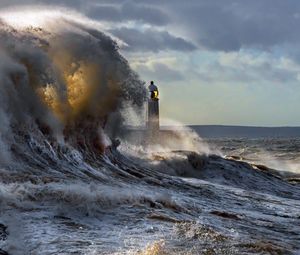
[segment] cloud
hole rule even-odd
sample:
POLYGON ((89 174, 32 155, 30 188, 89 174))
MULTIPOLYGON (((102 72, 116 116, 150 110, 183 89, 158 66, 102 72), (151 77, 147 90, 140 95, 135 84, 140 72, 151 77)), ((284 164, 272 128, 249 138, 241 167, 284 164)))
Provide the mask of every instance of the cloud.
MULTIPOLYGON (((207 49, 218 51, 237 51, 243 48, 256 48, 264 50, 269 50, 278 45, 282 45, 286 43, 292 43, 296 48, 300 41, 300 35, 297 31, 300 24, 300 2, 293 0, 263 0, 242 1, 236 0, 226 0, 222 1, 216 0, 189 0, 188 4, 180 0, 165 1, 153 0, 150 2, 146 0, 130 1, 131 5, 144 6, 150 6, 156 10, 160 10, 157 15, 162 12, 168 16, 168 23, 166 23, 166 30, 175 34, 179 32, 190 36, 194 42, 207 49)), ((121 6, 126 5, 128 1, 120 0, 118 1, 113 1, 121 6)), ((152 24, 151 20, 155 20, 155 11, 149 22, 152 24)), ((134 9, 128 11, 134 13, 134 9)))
POLYGON ((287 58, 282 58, 278 59, 270 54, 264 54, 257 56, 244 52, 231 52, 229 53, 219 53, 216 59, 200 66, 196 65, 190 71, 197 80, 201 80, 207 82, 227 83, 233 86, 239 84, 250 85, 254 85, 258 87, 268 84, 279 85, 284 87, 287 84, 298 84, 300 75, 300 65, 287 58))
POLYGON ((129 21, 133 21, 160 26, 165 25, 169 22, 168 16, 161 10, 157 8, 148 5, 134 4, 131 2, 126 2, 122 5, 109 5, 101 4, 91 5, 86 13, 89 17, 94 18, 98 20, 103 20, 115 22, 129 21))
POLYGON ((166 64, 158 62, 153 62, 155 63, 145 64, 139 64, 134 67, 136 71, 144 77, 146 77, 152 80, 155 79, 159 81, 168 82, 180 81, 184 80, 184 78, 183 74, 179 71, 172 68, 166 64))
POLYGON ((74 9, 83 13, 89 17, 98 20, 108 21, 115 22, 134 21, 147 24, 146 23, 159 26, 166 25, 169 21, 168 15, 161 9, 157 7, 146 4, 142 4, 136 3, 132 1, 113 1, 81 0, 13 0, 1 0, 0 4, 0 8, 12 6, 23 5, 49 5, 54 7, 59 6, 68 7, 74 9))
MULTIPOLYGON (((25 4, 44 4, 56 6, 67 6, 98 20, 121 23, 129 21, 138 24, 146 24, 154 26, 159 26, 165 31, 165 35, 161 32, 164 42, 171 43, 171 49, 175 40, 168 40, 168 34, 178 38, 189 38, 190 43, 178 42, 174 44, 181 44, 181 48, 190 49, 197 44, 207 49, 215 51, 238 51, 244 48, 254 48, 266 51, 278 46, 288 43, 294 47, 299 48, 300 39, 300 35, 297 31, 300 25, 300 2, 293 0, 253 0, 249 1, 229 0, 220 1, 218 0, 189 0, 188 4, 180 0, 165 1, 155 0, 150 1, 146 0, 57 0, 51 1, 45 0, 1 0, 0 7, 7 7, 8 5, 25 4)), ((123 34, 137 35, 144 38, 136 38, 134 39, 141 42, 136 44, 139 49, 143 50, 140 44, 148 42, 149 36, 147 33, 138 33, 137 31, 120 29, 120 31, 114 31, 129 41, 129 35, 123 34)), ((178 47, 174 47, 176 51, 178 47)), ((129 45, 136 45, 132 43, 129 45)))
POLYGON ((174 23, 180 24, 189 31, 194 40, 205 48, 220 51, 237 51, 243 48, 256 48, 268 50, 277 45, 281 45, 287 42, 296 43, 300 43, 300 34, 296 32, 300 24, 300 1, 263 0, 246 1, 228 0, 223 1, 211 0, 209 1, 201 0, 199 1, 193 1, 189 5, 177 4, 170 6, 174 23))
POLYGON ((79 9, 83 6, 84 2, 85 1, 79 0, 50 0, 52 1, 46 0, 1 0, 0 4, 0 8, 10 7, 14 6, 27 5, 50 5, 55 7, 56 6, 64 6, 71 7, 78 10, 79 9))
POLYGON ((190 51, 196 50, 196 46, 190 42, 180 37, 173 36, 169 32, 165 31, 160 31, 152 29, 147 29, 143 31, 137 30, 138 29, 128 28, 122 27, 122 28, 107 30, 111 33, 125 42, 127 45, 124 49, 131 51, 147 51, 158 52, 164 50, 190 51))
POLYGON ((49 4, 55 7, 67 6, 100 22, 105 29, 124 41, 127 45, 124 49, 123 53, 136 71, 140 74, 143 79, 150 79, 156 81, 161 87, 161 94, 172 95, 165 97, 165 110, 169 105, 171 110, 165 116, 162 109, 162 116, 173 117, 189 123, 201 123, 201 117, 206 115, 207 119, 202 119, 206 123, 225 123, 252 124, 256 123, 275 124, 298 123, 296 118, 299 105, 300 57, 300 34, 297 30, 300 26, 300 1, 294 0, 253 0, 249 1, 231 0, 171 0, 167 1, 155 0, 0 0, 0 8, 15 5, 43 4, 47 5, 46 10, 50 10, 49 4), (169 62, 161 58, 171 58, 176 60, 169 62), (188 115, 186 109, 196 109, 188 115), (138 59, 141 61, 133 66, 132 63, 138 59), (174 111, 174 107, 180 107, 180 111, 174 111))

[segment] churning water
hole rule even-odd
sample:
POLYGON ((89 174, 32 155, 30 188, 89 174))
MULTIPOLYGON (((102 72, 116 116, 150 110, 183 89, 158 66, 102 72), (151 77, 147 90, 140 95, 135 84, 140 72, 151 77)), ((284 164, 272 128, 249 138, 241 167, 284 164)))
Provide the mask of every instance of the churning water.
POLYGON ((35 13, 35 26, 19 26, 18 19, 10 20, 14 15, 2 13, 0 27, 0 119, 0 246, 3 254, 107 254, 300 254, 300 191, 298 170, 299 140, 237 140, 222 139, 203 141, 191 130, 179 131, 177 142, 168 141, 164 144, 150 146, 133 144, 123 139, 120 147, 116 148, 114 139, 124 133, 123 123, 127 106, 138 113, 144 103, 146 96, 144 85, 129 67, 127 62, 118 52, 118 45, 108 36, 100 32, 96 24, 73 15, 47 12, 47 14, 35 13))

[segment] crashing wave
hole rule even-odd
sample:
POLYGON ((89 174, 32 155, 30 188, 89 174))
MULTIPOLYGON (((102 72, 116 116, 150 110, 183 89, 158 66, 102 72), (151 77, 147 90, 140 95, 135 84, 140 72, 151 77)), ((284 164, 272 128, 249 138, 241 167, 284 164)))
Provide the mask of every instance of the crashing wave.
POLYGON ((258 252, 277 252, 283 254, 300 248, 298 233, 293 227, 299 220, 299 187, 291 184, 272 173, 246 163, 214 155, 204 146, 198 150, 201 139, 189 131, 181 132, 174 141, 171 136, 167 136, 165 146, 154 146, 149 150, 134 145, 127 149, 125 141, 118 150, 112 146, 116 133, 123 131, 122 122, 124 109, 129 105, 140 112, 147 96, 144 84, 130 68, 127 62, 118 51, 118 44, 110 37, 94 27, 92 22, 83 22, 71 16, 61 14, 52 16, 47 12, 42 15, 34 13, 44 21, 34 26, 19 26, 2 13, 0 28, 0 182, 1 221, 9 227, 0 224, 0 235, 5 243, 2 248, 13 254, 98 254, 104 251, 108 254, 160 254, 155 252, 175 254, 246 254, 258 252), (183 141, 182 148, 176 148, 179 140, 183 141), (139 250, 146 246, 144 253, 139 250))
MULTIPOLYGON (((83 151, 89 150, 103 153, 110 140, 105 136, 103 129, 112 114, 122 119, 121 112, 125 105, 130 105, 137 108, 142 106, 146 96, 144 84, 130 68, 126 60, 119 54, 117 43, 108 36, 90 26, 65 18, 56 19, 57 27, 49 17, 49 26, 20 28, 12 26, 2 21, 0 25, 0 50, 1 60, 0 64, 1 84, 0 102, 1 130, 1 162, 9 160, 11 148, 17 151, 22 149, 24 140, 31 144, 36 143, 45 147, 55 144, 67 143, 83 151)), ((114 123, 122 123, 121 119, 114 123)))

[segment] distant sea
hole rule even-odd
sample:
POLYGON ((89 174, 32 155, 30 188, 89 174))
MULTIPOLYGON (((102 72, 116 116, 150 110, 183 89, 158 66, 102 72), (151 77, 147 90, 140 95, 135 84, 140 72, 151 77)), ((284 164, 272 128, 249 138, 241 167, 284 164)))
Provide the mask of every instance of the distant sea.
POLYGON ((200 137, 205 138, 250 138, 248 139, 255 138, 300 138, 300 127, 267 127, 233 126, 211 125, 191 125, 190 128, 194 130, 198 133, 200 137))

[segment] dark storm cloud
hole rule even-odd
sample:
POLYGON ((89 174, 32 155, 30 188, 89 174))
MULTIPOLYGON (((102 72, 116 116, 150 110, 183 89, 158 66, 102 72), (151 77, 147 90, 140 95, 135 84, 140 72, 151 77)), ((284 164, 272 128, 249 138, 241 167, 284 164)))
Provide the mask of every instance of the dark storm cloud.
POLYGON ((37 3, 37 1, 32 0, 30 1, 11 0, 1 0, 0 3, 0 8, 3 8, 16 5, 23 5, 37 3))
POLYGON ((89 1, 86 2, 82 0, 0 0, 0 8, 12 7, 25 6, 30 6, 34 5, 39 6, 43 6, 48 5, 46 6, 61 7, 67 7, 72 8, 78 11, 82 12, 86 7, 90 5, 89 1))
POLYGON ((21 5, 25 5, 42 4, 56 5, 58 4, 66 6, 71 6, 69 5, 73 3, 76 5, 73 5, 77 8, 79 3, 83 1, 79 0, 61 0, 63 1, 55 0, 48 1, 46 0, 1 0, 0 3, 0 8, 11 6, 21 5))
POLYGON ((188 27, 192 24, 195 24, 191 31, 195 40, 200 44, 210 49, 216 50, 233 51, 238 50, 243 47, 250 47, 268 49, 276 45, 282 44, 288 41, 296 43, 300 41, 300 36, 297 30, 300 25, 299 12, 300 14, 300 2, 292 1, 265 0, 261 1, 222 1, 222 3, 213 1, 204 1, 196 7, 188 5, 184 7, 176 16, 178 21, 188 27))
POLYGON ((101 20, 117 22, 128 21, 139 21, 143 23, 147 23, 160 26, 168 23, 169 21, 168 15, 161 9, 151 6, 143 4, 139 4, 131 1, 114 1, 80 0, 22 0, 0 0, 0 8, 5 7, 20 5, 47 5, 65 7, 69 7, 81 12, 82 12, 89 17, 97 20, 101 20))
MULTIPOLYGON (((298 44, 300 41, 300 35, 297 31, 300 24, 300 1, 292 0, 253 0, 249 1, 231 0, 189 0, 188 2, 180 0, 171 0, 167 1, 157 0, 132 0, 129 4, 138 6, 151 7, 157 11, 157 17, 161 16, 161 13, 165 13, 172 29, 176 29, 177 25, 189 35, 198 44, 212 50, 232 51, 236 51, 242 48, 260 48, 266 50, 278 45, 289 43, 298 44)), ((116 0, 112 1, 104 1, 107 3, 113 3, 122 6, 128 4, 128 1, 122 0, 116 0)), ((154 11, 149 19, 143 21, 151 24, 155 24, 155 11, 154 11)), ((127 10, 135 16, 134 10, 127 10)), ((122 20, 122 12, 119 12, 122 20)), ((137 15, 137 21, 141 18, 137 15)))
MULTIPOLYGON (((177 27, 180 27, 181 35, 184 34, 188 36, 189 40, 193 40, 194 44, 213 50, 230 51, 236 51, 242 48, 259 48, 264 50, 268 50, 275 46, 282 45, 287 43, 292 44, 296 47, 300 42, 300 33, 297 32, 300 25, 300 1, 294 0, 253 0, 249 1, 231 0, 191 0, 187 1, 177 0, 150 0, 55 0, 51 1, 47 0, 1 0, 0 7, 5 7, 9 5, 24 4, 43 4, 58 6, 67 6, 79 11, 95 19, 115 22, 132 21, 151 25, 160 26, 173 34, 177 33, 177 27)), ((140 33, 128 29, 127 33, 138 35, 145 38, 136 38, 140 43, 130 43, 131 50, 135 45, 140 49, 145 49, 139 44, 144 42, 147 44, 149 37, 148 33, 140 33)), ((171 48, 178 48, 173 46, 175 40, 167 40, 168 35, 160 33, 166 43, 171 43, 171 48)), ((130 37, 124 34, 125 30, 121 29, 120 31, 114 31, 129 41, 130 37)), ((174 44, 185 44, 187 49, 192 46, 178 41, 174 44)), ((183 47, 178 47, 179 50, 183 47)))
POLYGON ((166 31, 159 31, 151 29, 148 29, 144 31, 140 31, 135 29, 123 28, 125 27, 117 29, 109 30, 109 32, 121 39, 129 45, 124 49, 131 51, 150 51, 157 52, 162 50, 166 50, 189 51, 195 50, 196 48, 193 44, 180 37, 176 37, 172 35, 166 31))
POLYGON ((168 17, 162 10, 148 6, 143 5, 135 4, 131 2, 125 2, 124 4, 119 6, 115 5, 98 5, 92 7, 87 11, 87 15, 92 18, 100 20, 114 21, 118 22, 125 21, 138 21, 151 24, 160 26, 168 23, 169 21, 168 17))

